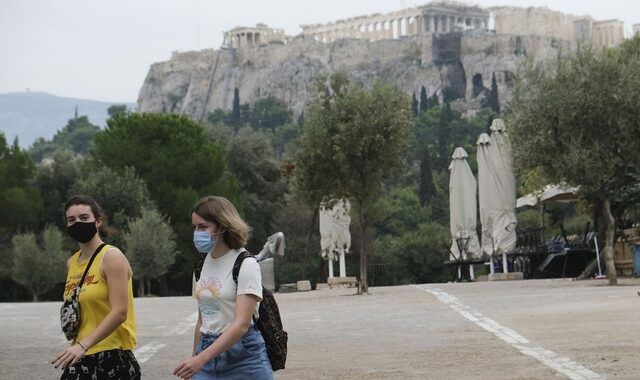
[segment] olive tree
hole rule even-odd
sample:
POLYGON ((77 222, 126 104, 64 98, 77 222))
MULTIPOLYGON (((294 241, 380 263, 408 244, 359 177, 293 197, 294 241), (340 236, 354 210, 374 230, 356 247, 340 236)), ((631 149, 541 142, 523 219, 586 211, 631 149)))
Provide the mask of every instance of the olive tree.
POLYGON ((298 151, 294 158, 296 185, 309 204, 316 206, 324 199, 339 198, 350 198, 355 205, 360 228, 359 263, 360 275, 358 293, 368 293, 367 275, 370 227, 369 209, 379 195, 383 181, 402 168, 404 153, 408 146, 408 137, 412 123, 410 99, 393 86, 377 83, 368 89, 358 84, 350 83, 345 74, 338 73, 327 77, 319 77, 317 84, 317 97, 305 112, 306 118, 303 128, 298 151))
POLYGON ((636 37, 615 48, 596 50, 587 47, 579 51, 574 57, 565 60, 559 59, 550 67, 531 63, 524 69, 512 102, 510 120, 516 166, 526 170, 539 168, 545 177, 553 181, 564 181, 580 188, 580 193, 587 199, 595 200, 600 207, 605 223, 605 247, 604 252, 608 277, 611 285, 617 283, 613 254, 616 216, 640 199, 640 108, 640 37, 636 37))

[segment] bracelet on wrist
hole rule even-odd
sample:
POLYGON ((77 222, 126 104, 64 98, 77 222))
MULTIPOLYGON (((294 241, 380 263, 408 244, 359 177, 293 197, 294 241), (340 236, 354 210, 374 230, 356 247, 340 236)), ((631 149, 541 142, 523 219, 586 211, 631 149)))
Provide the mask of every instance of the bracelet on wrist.
POLYGON ((85 345, 82 345, 78 340, 77 344, 80 345, 80 346, 86 353, 87 349, 83 346, 85 345))

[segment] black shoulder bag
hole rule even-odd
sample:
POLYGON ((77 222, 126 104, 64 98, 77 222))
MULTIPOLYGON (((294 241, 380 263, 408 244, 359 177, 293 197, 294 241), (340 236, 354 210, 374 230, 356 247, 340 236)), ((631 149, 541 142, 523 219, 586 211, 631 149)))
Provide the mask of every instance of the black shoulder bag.
POLYGON ((79 283, 75 288, 70 298, 64 302, 60 310, 60 318, 62 330, 68 340, 72 340, 76 338, 80 327, 80 307, 79 298, 80 290, 84 282, 84 280, 96 256, 107 244, 103 242, 96 250, 91 257, 79 283))

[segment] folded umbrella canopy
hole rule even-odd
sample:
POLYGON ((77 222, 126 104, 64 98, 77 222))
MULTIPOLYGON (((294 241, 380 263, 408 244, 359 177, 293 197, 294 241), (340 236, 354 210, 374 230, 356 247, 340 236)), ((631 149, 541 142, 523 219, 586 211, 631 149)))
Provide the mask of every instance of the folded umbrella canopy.
POLYGON ((478 166, 479 208, 481 228, 481 234, 482 254, 492 256, 494 252, 493 242, 492 217, 493 207, 492 202, 493 196, 491 168, 491 159, 489 150, 491 141, 488 134, 482 132, 477 141, 477 162, 478 166))
POLYGON ((517 222, 515 213, 516 203, 516 188, 511 147, 505 123, 500 119, 494 119, 491 126, 491 143, 489 148, 491 181, 491 211, 489 223, 492 229, 492 237, 494 248, 494 254, 505 254, 516 247, 516 228, 517 222))
POLYGON ((451 163, 449 167, 450 173, 449 191, 450 209, 450 225, 452 240, 451 252, 455 256, 451 259, 460 258, 462 253, 462 259, 473 258, 477 258, 481 255, 476 231, 477 219, 477 207, 476 196, 477 184, 474 176, 466 160, 467 154, 463 148, 457 147, 453 153, 451 163), (466 246, 466 252, 460 252, 458 241, 466 246))

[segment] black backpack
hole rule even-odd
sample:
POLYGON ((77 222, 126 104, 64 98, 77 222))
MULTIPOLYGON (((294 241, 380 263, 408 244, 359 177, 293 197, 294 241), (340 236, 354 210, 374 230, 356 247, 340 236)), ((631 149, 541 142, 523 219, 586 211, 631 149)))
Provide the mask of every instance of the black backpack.
MULTIPOLYGON (((272 293, 267 289, 263 287, 262 296, 262 300, 258 308, 259 318, 254 320, 255 325, 261 333, 265 342, 267 354, 269 358, 273 371, 284 369, 286 360, 288 335, 283 329, 278 306, 272 293)), ((254 257, 249 251, 243 251, 238 256, 234 264, 232 272, 234 281, 237 285, 240 268, 244 259, 248 257, 254 257)), ((194 273, 196 282, 199 278, 206 255, 202 255, 198 260, 194 269, 194 273)))

